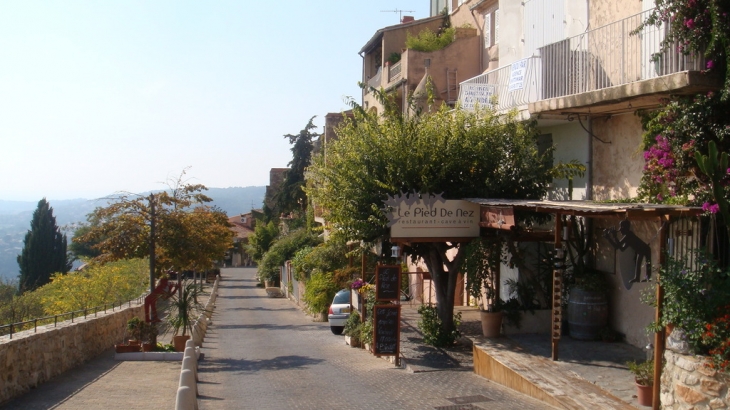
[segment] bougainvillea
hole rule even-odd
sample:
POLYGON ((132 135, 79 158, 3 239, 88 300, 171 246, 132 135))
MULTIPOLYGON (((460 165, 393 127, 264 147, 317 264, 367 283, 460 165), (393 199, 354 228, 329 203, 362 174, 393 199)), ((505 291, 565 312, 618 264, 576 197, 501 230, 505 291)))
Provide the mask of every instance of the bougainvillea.
MULTIPOLYGON (((706 211, 711 212, 710 206, 715 203, 708 177, 698 168, 695 156, 696 151, 706 154, 707 144, 711 141, 715 141, 720 151, 724 152, 730 149, 730 101, 724 101, 718 92, 678 98, 666 102, 663 108, 648 114, 644 118, 645 133, 643 143, 645 166, 638 195, 644 200, 657 203, 674 203, 701 206, 707 202, 706 211)), ((730 174, 723 180, 726 185, 730 182, 730 174)), ((730 189, 726 189, 726 194, 730 194, 730 189)))

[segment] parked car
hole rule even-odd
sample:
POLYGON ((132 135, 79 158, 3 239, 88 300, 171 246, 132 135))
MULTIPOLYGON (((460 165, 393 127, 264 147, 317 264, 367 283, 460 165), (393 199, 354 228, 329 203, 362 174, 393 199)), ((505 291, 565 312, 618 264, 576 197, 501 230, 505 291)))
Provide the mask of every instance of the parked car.
POLYGON ((334 297, 328 313, 328 319, 332 333, 336 335, 342 334, 345 323, 349 316, 351 311, 350 298, 351 294, 351 290, 347 289, 339 290, 334 297))

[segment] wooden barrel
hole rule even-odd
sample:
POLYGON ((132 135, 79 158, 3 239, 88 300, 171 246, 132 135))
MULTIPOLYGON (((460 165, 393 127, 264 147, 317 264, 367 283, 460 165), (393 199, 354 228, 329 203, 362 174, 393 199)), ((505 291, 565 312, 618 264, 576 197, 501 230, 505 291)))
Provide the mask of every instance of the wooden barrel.
POLYGON ((570 292, 568 307, 568 321, 569 333, 572 338, 579 340, 595 340, 599 338, 600 330, 608 325, 608 303, 607 298, 604 292, 589 291, 577 288, 573 288, 570 292))

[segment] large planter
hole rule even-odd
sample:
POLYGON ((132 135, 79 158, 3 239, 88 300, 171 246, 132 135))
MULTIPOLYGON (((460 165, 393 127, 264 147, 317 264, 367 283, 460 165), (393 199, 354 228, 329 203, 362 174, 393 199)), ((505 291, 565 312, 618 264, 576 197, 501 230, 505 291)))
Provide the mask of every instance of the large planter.
POLYGON ((173 345, 175 349, 176 352, 184 352, 186 343, 191 337, 190 335, 181 336, 179 335, 177 336, 173 336, 173 345))
POLYGON ((115 352, 118 353, 126 353, 139 352, 140 350, 140 345, 121 344, 117 344, 116 346, 115 344, 115 352))
POLYGON ((351 337, 346 335, 345 338, 345 340, 346 344, 351 346, 352 347, 358 347, 360 346, 360 342, 359 339, 351 337))
POLYGON ((636 382, 637 392, 637 400, 639 405, 644 406, 652 406, 653 402, 653 386, 649 385, 643 385, 636 382))
POLYGON ((600 330, 607 326, 608 320, 608 303, 607 298, 604 292, 596 291, 590 291, 578 288, 571 289, 568 305, 568 314, 569 334, 573 339, 582 340, 597 340, 600 334, 600 330))
POLYGON ((155 344, 149 342, 145 342, 141 345, 143 353, 144 352, 150 352, 154 351, 155 344))
POLYGON ((500 336, 503 318, 503 312, 496 312, 480 311, 481 319, 482 331, 484 336, 490 338, 495 338, 500 336))

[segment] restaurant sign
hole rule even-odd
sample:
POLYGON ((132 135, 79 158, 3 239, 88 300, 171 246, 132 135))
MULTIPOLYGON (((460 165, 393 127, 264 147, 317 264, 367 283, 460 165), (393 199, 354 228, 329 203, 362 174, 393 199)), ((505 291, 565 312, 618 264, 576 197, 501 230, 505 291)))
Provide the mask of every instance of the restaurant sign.
POLYGON ((414 193, 389 196, 384 202, 386 206, 384 210, 389 220, 390 233, 391 239, 409 239, 430 238, 434 239, 443 238, 472 238, 479 237, 480 205, 472 202, 461 200, 449 200, 443 199, 442 194, 422 194, 414 193))

